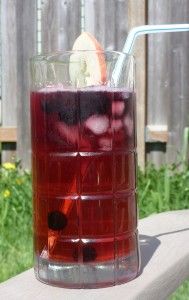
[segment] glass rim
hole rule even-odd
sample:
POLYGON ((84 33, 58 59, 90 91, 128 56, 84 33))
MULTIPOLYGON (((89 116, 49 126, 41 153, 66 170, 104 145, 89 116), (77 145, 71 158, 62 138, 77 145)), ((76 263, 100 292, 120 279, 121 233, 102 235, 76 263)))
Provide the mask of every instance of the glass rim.
POLYGON ((68 50, 64 51, 59 51, 48 53, 42 54, 38 54, 33 56, 29 59, 30 61, 30 63, 44 62, 49 63, 56 62, 56 63, 60 62, 61 64, 61 60, 57 58, 61 56, 66 56, 77 53, 96 53, 113 54, 118 56, 123 55, 124 55, 126 59, 127 57, 130 58, 135 59, 135 57, 133 54, 129 54, 121 51, 109 50, 68 50))

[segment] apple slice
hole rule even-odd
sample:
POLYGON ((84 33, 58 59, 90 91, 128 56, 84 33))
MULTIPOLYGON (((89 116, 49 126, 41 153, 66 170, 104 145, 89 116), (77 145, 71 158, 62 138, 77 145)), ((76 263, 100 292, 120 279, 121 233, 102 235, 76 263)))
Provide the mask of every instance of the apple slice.
POLYGON ((95 85, 101 85, 106 83, 106 67, 105 56, 103 52, 103 48, 93 35, 87 32, 83 32, 76 40, 73 46, 73 51, 77 51, 70 56, 70 62, 69 71, 71 80, 73 84, 77 87, 81 87, 95 85))

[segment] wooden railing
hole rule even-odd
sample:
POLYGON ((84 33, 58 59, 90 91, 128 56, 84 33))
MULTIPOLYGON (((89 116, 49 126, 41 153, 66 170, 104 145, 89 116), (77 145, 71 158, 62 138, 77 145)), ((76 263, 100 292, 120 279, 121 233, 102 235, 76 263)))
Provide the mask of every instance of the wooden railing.
POLYGON ((15 127, 0 127, 0 141, 1 143, 6 142, 12 143, 13 142, 17 142, 17 128, 15 127))
MULTIPOLYGON (((139 221, 140 244, 141 254, 141 268, 139 276, 134 280, 128 283, 113 287, 90 290, 63 289, 45 285, 35 279, 33 268, 1 284, 0 285, 0 291, 1 299, 16 300, 43 300, 41 299, 50 300, 54 299, 59 300, 65 299, 66 300, 113 300, 117 299, 124 300, 166 300, 177 288, 183 281, 189 277, 189 241, 188 237, 189 233, 189 210, 166 212, 148 217, 139 221)), ((185 296, 187 300, 188 295, 185 296)))

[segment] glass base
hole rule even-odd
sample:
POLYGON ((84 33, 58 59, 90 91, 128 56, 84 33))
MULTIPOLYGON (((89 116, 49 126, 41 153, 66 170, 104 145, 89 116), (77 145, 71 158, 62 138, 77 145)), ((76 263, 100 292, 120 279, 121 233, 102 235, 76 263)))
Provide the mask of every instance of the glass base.
POLYGON ((97 263, 75 264, 67 263, 61 264, 63 263, 48 260, 41 257, 36 257, 35 272, 36 278, 40 281, 44 283, 56 286, 68 288, 100 288, 125 283, 133 279, 137 276, 139 269, 139 260, 138 253, 135 253, 127 257, 120 258, 114 261, 112 261, 97 263))

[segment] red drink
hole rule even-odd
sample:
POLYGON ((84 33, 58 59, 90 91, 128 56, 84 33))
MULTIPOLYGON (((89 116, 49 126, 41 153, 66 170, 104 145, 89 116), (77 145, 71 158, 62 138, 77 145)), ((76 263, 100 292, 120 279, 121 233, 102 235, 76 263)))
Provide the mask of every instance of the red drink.
MULTIPOLYGON (((89 279, 86 286, 98 286, 118 283, 135 278, 138 271, 138 253, 137 228, 135 168, 136 164, 135 141, 135 98, 134 94, 124 89, 114 89, 97 87, 74 90, 60 90, 53 88, 47 88, 31 94, 32 153, 33 175, 34 219, 35 252, 39 266, 44 270, 44 265, 49 268, 49 264, 56 266, 71 266, 76 269, 78 265, 87 268, 88 276, 90 278, 89 266, 98 266, 98 273, 100 279, 100 266, 106 269, 104 284, 101 279, 95 281, 89 279)), ((39 274, 40 280, 60 285, 62 275, 55 281, 53 275, 44 279, 39 274)), ((68 284, 64 286, 81 287, 85 285, 81 279, 79 283, 68 284)), ((81 268, 79 274, 81 278, 81 268)))

